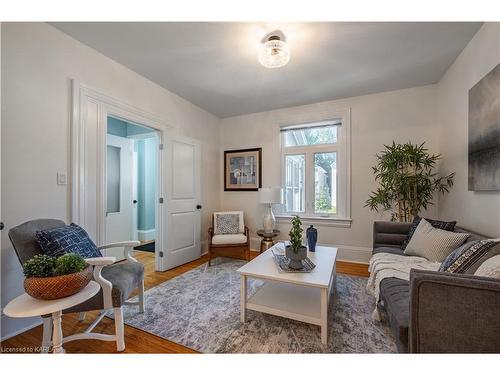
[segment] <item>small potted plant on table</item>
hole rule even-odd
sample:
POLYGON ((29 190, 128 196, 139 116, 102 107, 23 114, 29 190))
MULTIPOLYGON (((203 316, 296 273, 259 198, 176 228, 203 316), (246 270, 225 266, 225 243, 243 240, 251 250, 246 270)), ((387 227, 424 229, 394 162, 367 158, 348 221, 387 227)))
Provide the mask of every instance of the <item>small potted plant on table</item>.
POLYGON ((66 297, 75 294, 85 287, 92 280, 92 267, 86 263, 84 259, 79 255, 72 253, 68 253, 57 258, 44 255, 37 255, 23 264, 23 268, 25 277, 24 286, 26 293, 34 298, 45 300, 51 300, 66 297))
POLYGON ((299 216, 295 216, 292 220, 292 227, 289 233, 290 239, 290 245, 286 246, 286 256, 289 260, 289 266, 290 268, 298 270, 303 268, 302 260, 306 259, 307 255, 307 248, 302 245, 302 234, 303 230, 301 227, 301 221, 299 216))

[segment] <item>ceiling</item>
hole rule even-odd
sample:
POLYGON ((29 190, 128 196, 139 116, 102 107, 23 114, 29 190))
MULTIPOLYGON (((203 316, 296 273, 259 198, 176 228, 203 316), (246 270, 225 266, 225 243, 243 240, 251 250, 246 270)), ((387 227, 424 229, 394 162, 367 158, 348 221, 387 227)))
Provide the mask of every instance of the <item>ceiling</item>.
POLYGON ((437 82, 480 27, 480 23, 292 23, 287 24, 198 22, 194 23, 156 23, 122 22, 118 23, 71 22, 67 23, 51 23, 55 27, 169 90, 219 117, 225 117, 372 93, 431 84, 437 82), (266 69, 258 63, 258 50, 263 37, 274 30, 279 30, 284 34, 291 50, 290 64, 278 69, 266 69))

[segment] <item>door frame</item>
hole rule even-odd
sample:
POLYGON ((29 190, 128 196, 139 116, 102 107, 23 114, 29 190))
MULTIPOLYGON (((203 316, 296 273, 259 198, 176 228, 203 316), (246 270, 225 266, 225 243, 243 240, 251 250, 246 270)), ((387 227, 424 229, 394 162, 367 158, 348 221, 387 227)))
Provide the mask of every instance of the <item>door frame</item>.
POLYGON ((97 230, 95 236, 95 240, 98 246, 104 245, 106 241, 106 224, 105 220, 106 200, 106 150, 107 118, 110 116, 153 129, 157 134, 159 147, 158 152, 157 175, 156 234, 155 259, 155 269, 161 270, 161 263, 160 252, 164 250, 159 247, 165 245, 164 216, 164 209, 159 199, 165 196, 164 156, 163 145, 169 132, 174 128, 168 122, 153 114, 92 88, 72 79, 71 84, 72 101, 71 112, 71 216, 73 222, 86 227, 85 209, 87 205, 87 177, 89 168, 86 164, 85 154, 88 141, 86 137, 87 113, 81 109, 86 108, 87 102, 96 106, 97 114, 96 156, 97 162, 96 217, 95 216, 97 230))

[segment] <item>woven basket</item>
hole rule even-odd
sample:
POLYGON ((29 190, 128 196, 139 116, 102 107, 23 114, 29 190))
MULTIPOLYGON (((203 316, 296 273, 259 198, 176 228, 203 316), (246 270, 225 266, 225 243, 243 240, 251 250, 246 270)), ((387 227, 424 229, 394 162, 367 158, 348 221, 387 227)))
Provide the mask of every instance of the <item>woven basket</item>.
POLYGON ((92 278, 92 267, 88 265, 85 269, 79 272, 66 275, 50 277, 33 277, 25 278, 24 283, 24 288, 27 294, 37 299, 48 300, 52 300, 67 297, 77 293, 78 292, 88 285, 92 278))

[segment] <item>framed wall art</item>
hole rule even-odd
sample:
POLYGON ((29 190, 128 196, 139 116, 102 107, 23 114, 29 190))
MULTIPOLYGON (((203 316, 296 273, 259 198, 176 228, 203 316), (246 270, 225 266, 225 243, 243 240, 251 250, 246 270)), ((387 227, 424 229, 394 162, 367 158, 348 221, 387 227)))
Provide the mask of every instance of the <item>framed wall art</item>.
POLYGON ((262 148, 253 148, 251 149, 245 149, 224 151, 224 191, 257 191, 262 185, 262 148))
POLYGON ((468 152, 468 189, 474 191, 500 191, 500 64, 499 64, 485 76, 474 86, 469 90, 469 129, 468 152))

